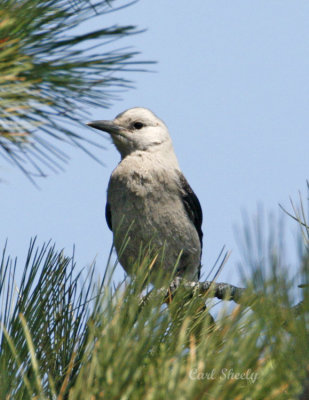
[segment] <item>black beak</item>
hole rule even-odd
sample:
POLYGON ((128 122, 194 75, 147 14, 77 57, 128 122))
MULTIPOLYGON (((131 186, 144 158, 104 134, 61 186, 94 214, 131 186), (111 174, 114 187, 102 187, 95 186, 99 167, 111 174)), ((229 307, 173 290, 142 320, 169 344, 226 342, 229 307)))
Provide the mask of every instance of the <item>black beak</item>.
POLYGON ((99 130, 104 131, 110 134, 119 134, 125 129, 120 126, 116 125, 113 121, 105 120, 95 120, 97 121, 92 121, 87 123, 86 125, 87 125, 94 128, 99 130))

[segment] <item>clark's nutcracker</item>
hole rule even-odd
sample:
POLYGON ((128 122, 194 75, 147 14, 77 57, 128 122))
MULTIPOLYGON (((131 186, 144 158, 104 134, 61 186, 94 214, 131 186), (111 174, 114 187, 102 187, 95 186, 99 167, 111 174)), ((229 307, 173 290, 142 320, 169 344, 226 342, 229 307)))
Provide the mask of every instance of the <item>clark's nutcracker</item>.
POLYGON ((113 231, 114 243, 120 263, 129 275, 141 251, 147 249, 156 261, 152 267, 152 274, 159 270, 171 273, 177 264, 176 275, 191 280, 196 280, 200 278, 202 243, 202 210, 198 199, 180 169, 168 130, 164 122, 148 109, 142 108, 132 108, 120 114, 112 121, 101 120, 93 121, 87 124, 92 127, 109 133, 121 156, 121 161, 112 173, 108 186, 106 210, 106 218, 109 228, 113 231))

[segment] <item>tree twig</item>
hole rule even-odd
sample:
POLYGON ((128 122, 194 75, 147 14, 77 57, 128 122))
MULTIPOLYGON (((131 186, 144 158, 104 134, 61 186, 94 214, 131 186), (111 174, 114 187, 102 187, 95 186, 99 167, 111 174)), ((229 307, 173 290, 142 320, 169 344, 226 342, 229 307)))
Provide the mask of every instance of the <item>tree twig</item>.
MULTIPOLYGON (((145 296, 143 296, 140 302, 140 307, 148 303, 154 294, 160 295, 164 294, 164 302, 169 303, 177 290, 180 288, 189 293, 197 293, 200 295, 210 298, 217 298, 221 300, 232 301, 238 304, 249 306, 256 296, 250 298, 244 295, 247 290, 246 288, 242 288, 226 283, 219 283, 212 281, 196 282, 198 281, 188 281, 177 276, 170 285, 168 289, 163 288, 158 291, 154 289, 145 296)), ((301 301, 292 308, 296 316, 298 316, 304 312, 304 306, 303 301, 301 301)))

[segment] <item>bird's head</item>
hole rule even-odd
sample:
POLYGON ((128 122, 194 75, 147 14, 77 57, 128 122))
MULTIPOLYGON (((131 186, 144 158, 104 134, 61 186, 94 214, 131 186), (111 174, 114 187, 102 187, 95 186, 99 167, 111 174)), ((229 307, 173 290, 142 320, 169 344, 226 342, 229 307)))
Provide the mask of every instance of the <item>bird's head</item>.
POLYGON ((172 148, 171 139, 167 128, 163 121, 158 118, 155 114, 148 109, 139 107, 129 109, 116 116, 115 120, 98 120, 90 122, 86 124, 96 129, 104 131, 110 134, 115 145, 123 158, 137 150, 153 152, 157 150, 168 149, 172 148))

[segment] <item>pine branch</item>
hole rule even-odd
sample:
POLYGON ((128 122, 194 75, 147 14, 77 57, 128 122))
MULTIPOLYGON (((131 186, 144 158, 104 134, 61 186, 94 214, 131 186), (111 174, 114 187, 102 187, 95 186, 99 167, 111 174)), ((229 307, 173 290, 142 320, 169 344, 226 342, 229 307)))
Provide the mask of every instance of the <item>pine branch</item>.
POLYGON ((114 41, 140 32, 135 27, 114 25, 94 30, 91 20, 118 10, 133 3, 129 2, 118 8, 110 7, 115 1, 81 0, 69 1, 59 0, 3 0, 0 15, 0 154, 4 159, 18 166, 24 173, 33 178, 37 175, 44 176, 46 170, 61 170, 56 159, 62 163, 68 160, 53 144, 53 138, 87 150, 89 146, 87 138, 79 133, 87 117, 87 106, 106 108, 118 97, 119 92, 131 87, 130 81, 121 76, 128 71, 144 71, 143 65, 148 63, 135 60, 138 53, 126 48, 118 50, 110 46, 114 41), (109 46, 104 52, 103 46, 109 46), (52 141, 47 140, 48 135, 52 141))
POLYGON ((77 376, 88 338, 88 333, 87 323, 92 311, 89 303, 93 304, 94 280, 94 264, 90 270, 85 280, 81 281, 81 271, 77 273, 74 257, 65 257, 62 251, 56 251, 55 246, 48 243, 36 248, 36 240, 31 240, 22 275, 20 282, 16 282, 16 261, 6 254, 5 248, 0 263, 0 331, 0 398, 24 399, 29 397, 23 394, 25 379, 32 384, 37 378, 42 379, 42 385, 45 391, 55 390, 67 392, 77 376), (35 358, 39 364, 39 371, 34 367, 29 348, 29 342, 26 338, 23 318, 31 335, 31 340, 35 347, 35 358), (48 380, 52 380, 54 388, 50 387, 48 380))
POLYGON ((221 300, 226 300, 233 301, 239 304, 243 303, 242 302, 242 298, 246 290, 245 288, 240 288, 230 284, 226 283, 218 283, 214 281, 195 282, 187 281, 178 277, 171 283, 170 290, 173 291, 180 287, 184 289, 189 292, 196 292, 200 295, 204 295, 210 297, 217 298, 221 300))
MULTIPOLYGON (((202 282, 192 281, 188 281, 180 277, 176 277, 172 282, 167 290, 164 288, 158 290, 154 289, 141 298, 139 305, 142 307, 152 299, 154 295, 159 296, 165 295, 163 302, 170 303, 172 298, 175 296, 178 290, 182 290, 182 294, 184 293, 189 296, 195 294, 202 297, 209 298, 215 298, 226 301, 233 301, 238 304, 251 308, 255 301, 262 298, 262 294, 248 295, 248 291, 246 288, 242 288, 226 283, 218 283, 214 281, 206 281, 202 282)), ((304 313, 305 309, 304 301, 303 300, 292 307, 293 312, 296 317, 304 313)))

